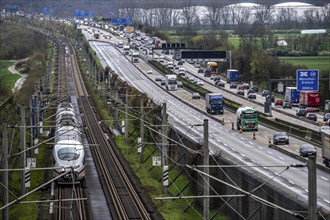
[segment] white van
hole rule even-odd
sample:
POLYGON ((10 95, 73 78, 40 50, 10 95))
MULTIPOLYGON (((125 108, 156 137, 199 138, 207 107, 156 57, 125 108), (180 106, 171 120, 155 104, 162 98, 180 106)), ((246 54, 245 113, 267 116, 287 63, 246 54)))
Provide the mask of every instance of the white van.
POLYGON ((180 69, 179 67, 178 74, 180 76, 185 76, 186 70, 186 69, 181 67, 180 69))

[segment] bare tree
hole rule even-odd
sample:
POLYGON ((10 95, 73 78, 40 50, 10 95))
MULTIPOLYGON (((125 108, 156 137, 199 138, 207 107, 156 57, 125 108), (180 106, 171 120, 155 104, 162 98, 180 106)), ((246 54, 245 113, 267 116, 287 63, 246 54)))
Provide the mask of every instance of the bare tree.
POLYGON ((161 28, 167 28, 171 26, 172 16, 172 9, 166 8, 158 8, 160 9, 155 9, 155 20, 156 26, 157 26, 161 28))
POLYGON ((314 28, 317 27, 321 27, 325 17, 324 18, 324 13, 322 13, 322 11, 317 8, 311 8, 313 9, 309 9, 305 11, 304 12, 304 17, 307 24, 314 28))
POLYGON ((292 24, 297 21, 297 11, 295 9, 291 8, 282 8, 278 11, 277 15, 277 19, 276 20, 283 29, 290 28, 291 28, 292 24))
POLYGON ((250 15, 250 10, 248 8, 244 7, 237 7, 236 11, 235 12, 235 20, 237 24, 240 24, 247 23, 249 19, 250 15))
POLYGON ((221 8, 220 11, 221 20, 224 25, 225 29, 228 28, 230 21, 230 14, 228 8, 229 7, 223 7, 225 8, 221 8))
POLYGON ((135 21, 141 21, 139 22, 143 21, 141 19, 142 12, 141 9, 135 8, 123 8, 125 9, 120 9, 119 12, 119 17, 124 17, 131 18, 135 21))
POLYGON ((258 6, 254 6, 255 12, 254 16, 256 21, 260 23, 270 23, 272 20, 273 15, 275 11, 274 7, 265 5, 256 5, 258 6))
POLYGON ((197 8, 198 7, 194 6, 189 7, 185 6, 182 11, 182 15, 185 21, 186 27, 190 28, 197 22, 198 18, 197 12, 197 8))
POLYGON ((221 13, 224 11, 222 10, 223 6, 222 5, 216 4, 215 3, 208 7, 207 8, 207 12, 206 17, 208 18, 212 28, 215 28, 219 26, 221 17, 221 13))

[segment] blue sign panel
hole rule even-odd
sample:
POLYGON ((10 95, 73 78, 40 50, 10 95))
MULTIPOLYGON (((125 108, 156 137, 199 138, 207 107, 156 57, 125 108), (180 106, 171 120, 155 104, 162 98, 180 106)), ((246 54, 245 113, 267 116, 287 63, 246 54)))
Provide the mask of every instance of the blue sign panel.
POLYGON ((300 91, 318 91, 319 89, 319 70, 297 70, 296 75, 296 80, 297 90, 300 91))
POLYGON ((112 24, 123 25, 129 24, 132 23, 132 18, 112 18, 112 24))

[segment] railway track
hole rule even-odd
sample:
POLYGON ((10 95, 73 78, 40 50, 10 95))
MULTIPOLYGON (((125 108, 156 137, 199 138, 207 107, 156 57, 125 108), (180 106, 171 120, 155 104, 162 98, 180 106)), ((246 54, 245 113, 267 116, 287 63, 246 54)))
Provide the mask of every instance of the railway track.
MULTIPOLYGON (((70 219, 88 219, 87 215, 88 211, 86 200, 86 189, 82 187, 81 183, 69 184, 63 185, 59 184, 55 184, 55 192, 54 215, 53 219, 59 219, 63 220, 70 219)), ((55 39, 57 47, 57 53, 58 55, 56 64, 57 72, 56 82, 54 88, 54 92, 57 96, 57 102, 67 101, 71 100, 69 96, 73 94, 72 89, 69 84, 70 79, 72 79, 71 56, 68 50, 68 44, 63 41, 59 39, 55 39)))
POLYGON ((58 185, 57 189, 57 193, 56 193, 58 201, 58 205, 55 213, 56 219, 61 220, 73 219, 78 220, 87 219, 85 209, 86 211, 84 200, 81 198, 84 198, 84 191, 82 187, 78 184, 74 185, 58 185))
POLYGON ((72 56, 72 60, 73 74, 76 85, 77 94, 80 103, 85 126, 85 131, 89 140, 89 143, 98 147, 91 148, 95 163, 97 167, 102 184, 111 212, 112 218, 115 219, 153 219, 154 210, 151 208, 147 208, 141 198, 142 192, 138 187, 133 184, 125 169, 124 168, 125 164, 122 164, 122 161, 118 159, 118 156, 114 150, 115 146, 109 140, 102 129, 96 115, 90 102, 88 94, 83 82, 75 57, 76 56, 72 56))

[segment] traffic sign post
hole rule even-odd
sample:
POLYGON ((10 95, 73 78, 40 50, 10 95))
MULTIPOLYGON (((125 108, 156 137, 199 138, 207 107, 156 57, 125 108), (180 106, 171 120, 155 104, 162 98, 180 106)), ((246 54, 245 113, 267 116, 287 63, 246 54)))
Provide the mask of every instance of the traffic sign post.
POLYGON ((300 91, 318 91, 319 89, 319 70, 297 70, 296 75, 296 80, 297 90, 300 91))

